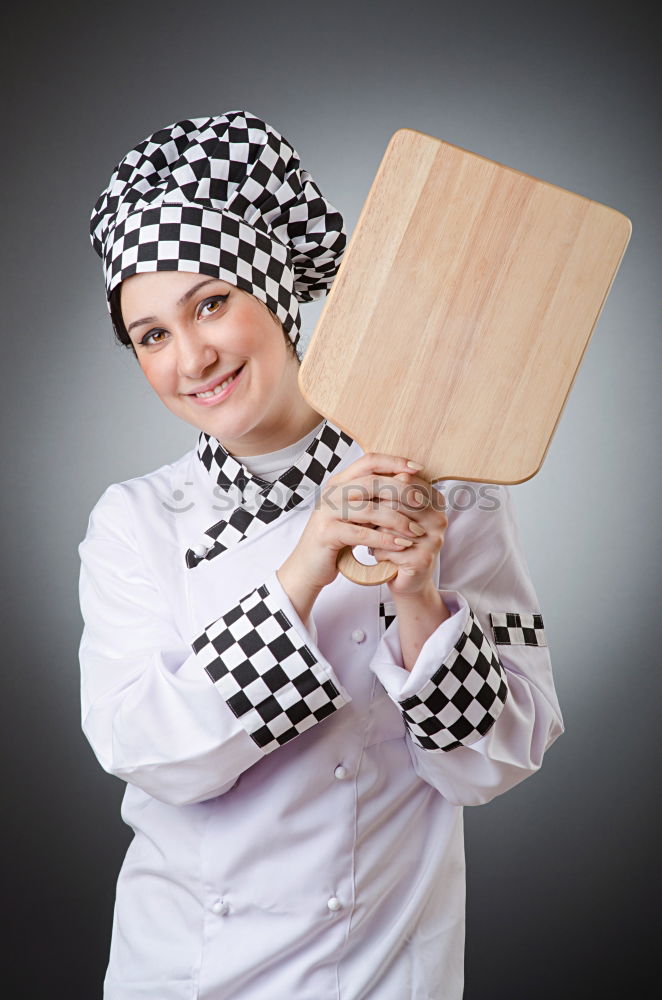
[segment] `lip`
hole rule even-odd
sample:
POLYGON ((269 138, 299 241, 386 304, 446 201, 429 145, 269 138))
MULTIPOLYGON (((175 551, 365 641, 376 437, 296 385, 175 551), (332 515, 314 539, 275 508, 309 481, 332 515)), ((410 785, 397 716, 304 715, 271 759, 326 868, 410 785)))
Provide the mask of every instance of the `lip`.
MULTIPOLYGON (((245 362, 235 379, 220 394, 205 398, 198 398, 194 393, 186 394, 195 404, 201 406, 210 406, 221 402, 229 396, 240 382, 242 378, 246 363, 245 362)), ((200 392, 210 391, 230 376, 231 371, 195 391, 200 392)))
POLYGON ((194 395, 197 393, 212 390, 226 379, 238 369, 233 369, 218 377, 208 383, 198 387, 192 392, 185 395, 194 395))

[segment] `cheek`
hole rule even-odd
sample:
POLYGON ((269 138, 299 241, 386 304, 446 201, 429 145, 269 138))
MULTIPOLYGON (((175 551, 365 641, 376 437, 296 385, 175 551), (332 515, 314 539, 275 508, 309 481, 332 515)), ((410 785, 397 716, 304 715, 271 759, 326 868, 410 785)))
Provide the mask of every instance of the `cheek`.
POLYGON ((270 355, 277 352, 278 338, 283 336, 280 329, 262 303, 250 295, 246 294, 238 301, 232 314, 232 337, 238 351, 243 348, 244 353, 270 355))
POLYGON ((172 374, 164 364, 159 364, 158 357, 151 357, 141 361, 141 368, 144 376, 152 388, 160 395, 162 395, 172 390, 172 374))

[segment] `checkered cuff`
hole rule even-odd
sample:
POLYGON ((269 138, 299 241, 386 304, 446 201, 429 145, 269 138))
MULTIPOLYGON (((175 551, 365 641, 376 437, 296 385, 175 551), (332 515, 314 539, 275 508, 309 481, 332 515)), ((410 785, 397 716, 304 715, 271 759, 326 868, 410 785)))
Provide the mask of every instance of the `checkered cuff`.
POLYGON ((235 607, 206 627, 192 645, 195 653, 219 692, 253 741, 266 753, 286 743, 348 703, 326 664, 317 660, 266 585, 262 584, 243 597, 235 607))
POLYGON ((416 694, 399 702, 405 723, 413 741, 423 749, 448 751, 474 743, 488 732, 500 714, 506 699, 508 689, 503 668, 498 657, 473 612, 469 609, 468 619, 460 638, 441 666, 416 694))

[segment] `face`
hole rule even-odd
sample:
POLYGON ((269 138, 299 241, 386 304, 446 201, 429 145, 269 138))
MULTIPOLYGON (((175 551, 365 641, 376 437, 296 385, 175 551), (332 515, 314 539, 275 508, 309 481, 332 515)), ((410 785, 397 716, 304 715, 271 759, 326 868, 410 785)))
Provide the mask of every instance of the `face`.
POLYGON ((259 299, 224 280, 189 272, 159 271, 132 275, 122 283, 120 301, 122 317, 143 373, 161 400, 175 415, 218 439, 232 455, 260 454, 286 447, 313 429, 322 418, 305 401, 297 387, 298 362, 288 348, 279 322, 259 299))

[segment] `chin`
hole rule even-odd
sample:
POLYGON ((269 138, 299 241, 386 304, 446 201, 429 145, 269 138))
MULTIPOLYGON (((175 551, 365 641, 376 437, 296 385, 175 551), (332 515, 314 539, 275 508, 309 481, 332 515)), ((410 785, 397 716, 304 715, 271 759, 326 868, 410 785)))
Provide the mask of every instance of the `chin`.
POLYGON ((240 442, 242 438, 254 428, 256 421, 238 418, 236 417, 223 419, 220 413, 216 419, 210 414, 208 420, 200 419, 194 422, 200 429, 220 441, 235 442, 235 448, 237 447, 236 442, 240 442))

